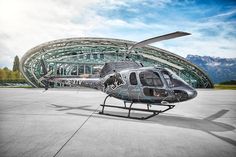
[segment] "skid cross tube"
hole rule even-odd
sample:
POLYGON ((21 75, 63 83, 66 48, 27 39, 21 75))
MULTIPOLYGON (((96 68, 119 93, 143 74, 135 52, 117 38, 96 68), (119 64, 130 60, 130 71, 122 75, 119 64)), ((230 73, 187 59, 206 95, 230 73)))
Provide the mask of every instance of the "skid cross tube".
MULTIPOLYGON (((109 95, 108 94, 104 100, 103 105, 105 105, 106 101, 108 97, 112 97, 109 95)), ((100 111, 99 113, 103 114, 104 112, 104 108, 105 106, 103 106, 102 109, 101 113, 100 111)))
POLYGON ((160 113, 166 112, 167 111, 175 107, 175 105, 168 105, 158 104, 156 105, 162 106, 166 106, 167 108, 168 109, 160 110, 154 110, 150 109, 150 105, 152 104, 147 104, 147 109, 135 108, 131 106, 135 103, 134 102, 130 102, 130 106, 128 107, 127 108, 126 101, 124 101, 124 107, 122 106, 110 105, 106 105, 106 101, 108 97, 111 97, 109 94, 104 100, 103 104, 99 105, 102 106, 102 111, 98 113, 101 114, 102 114, 111 116, 127 118, 143 120, 148 119, 157 115, 160 113), (127 116, 111 114, 107 113, 104 113, 105 106, 106 107, 115 108, 128 110, 128 114, 127 116), (130 116, 130 114, 131 110, 145 112, 151 112, 152 114, 148 116, 144 117, 134 117, 130 116))

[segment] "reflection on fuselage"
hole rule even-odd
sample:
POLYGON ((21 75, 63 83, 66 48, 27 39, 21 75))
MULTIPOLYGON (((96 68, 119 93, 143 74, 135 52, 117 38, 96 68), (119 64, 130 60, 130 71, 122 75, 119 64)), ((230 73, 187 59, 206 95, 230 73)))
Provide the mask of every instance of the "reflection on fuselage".
POLYGON ((164 100, 170 102, 179 102, 188 100, 195 97, 198 93, 194 89, 174 73, 167 69, 159 69, 151 68, 149 69, 139 69, 131 71, 127 71, 119 73, 114 73, 107 78, 104 83, 104 87, 107 94, 111 93, 115 97, 122 99, 125 99, 131 101, 151 103, 159 103, 164 100))

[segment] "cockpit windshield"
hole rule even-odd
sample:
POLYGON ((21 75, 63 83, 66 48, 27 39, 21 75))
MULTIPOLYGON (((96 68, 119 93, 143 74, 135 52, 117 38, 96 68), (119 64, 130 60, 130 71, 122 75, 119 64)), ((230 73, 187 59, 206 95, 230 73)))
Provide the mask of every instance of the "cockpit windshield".
POLYGON ((185 81, 183 80, 173 72, 167 69, 161 72, 163 76, 166 81, 168 86, 171 87, 178 87, 183 85, 187 85, 185 81))
POLYGON ((160 78, 159 74, 156 72, 154 72, 150 70, 141 72, 140 73, 139 75, 141 83, 143 86, 153 86, 162 87, 163 85, 160 78))

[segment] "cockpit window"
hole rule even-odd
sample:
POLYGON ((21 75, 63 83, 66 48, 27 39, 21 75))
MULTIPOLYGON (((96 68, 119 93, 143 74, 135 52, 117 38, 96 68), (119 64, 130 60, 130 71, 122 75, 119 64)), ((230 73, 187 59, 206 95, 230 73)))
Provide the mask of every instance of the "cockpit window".
POLYGON ((178 76, 172 72, 170 71, 162 71, 163 76, 166 81, 168 86, 171 87, 177 87, 181 86, 185 84, 185 81, 184 81, 178 76))
POLYGON ((163 85, 160 78, 158 73, 151 71, 143 71, 145 72, 140 72, 139 76, 140 78, 141 84, 144 86, 155 86, 159 87, 163 86, 163 85))
POLYGON ((172 78, 167 71, 163 71, 162 73, 165 80, 166 80, 167 84, 169 87, 173 86, 172 82, 172 78))
POLYGON ((137 85, 137 80, 135 72, 132 72, 130 75, 130 84, 133 85, 137 85))

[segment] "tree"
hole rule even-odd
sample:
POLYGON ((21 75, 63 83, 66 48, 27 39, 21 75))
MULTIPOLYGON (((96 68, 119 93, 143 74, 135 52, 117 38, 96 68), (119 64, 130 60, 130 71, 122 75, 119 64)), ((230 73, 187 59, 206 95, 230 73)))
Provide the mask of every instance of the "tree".
POLYGON ((3 70, 5 71, 6 77, 7 80, 11 79, 11 70, 10 70, 6 67, 4 67, 3 70))
POLYGON ((0 68, 0 80, 5 80, 6 78, 6 74, 5 70, 0 68))
POLYGON ((17 56, 15 56, 13 66, 13 71, 20 71, 19 68, 19 57, 17 56))
POLYGON ((20 72, 18 71, 13 71, 12 74, 13 72, 12 79, 14 80, 21 79, 20 72))

